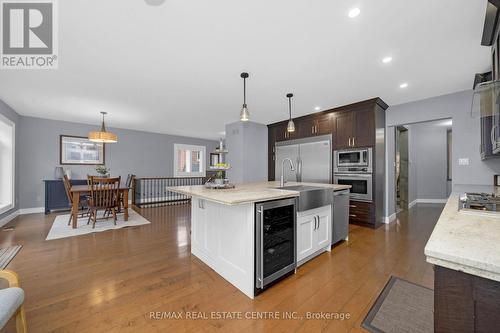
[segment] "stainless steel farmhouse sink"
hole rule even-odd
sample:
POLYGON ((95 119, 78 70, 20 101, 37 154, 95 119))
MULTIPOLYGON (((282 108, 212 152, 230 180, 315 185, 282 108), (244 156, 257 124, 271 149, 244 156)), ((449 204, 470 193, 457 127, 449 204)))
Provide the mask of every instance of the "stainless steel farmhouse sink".
POLYGON ((296 191, 300 193, 298 201, 297 211, 304 211, 332 204, 333 200, 333 189, 324 187, 320 187, 304 185, 289 186, 279 187, 277 189, 296 191))

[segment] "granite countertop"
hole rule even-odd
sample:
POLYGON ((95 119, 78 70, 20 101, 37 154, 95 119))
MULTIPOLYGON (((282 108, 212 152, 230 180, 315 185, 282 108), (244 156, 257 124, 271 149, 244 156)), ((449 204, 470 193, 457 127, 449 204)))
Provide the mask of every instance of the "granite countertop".
MULTIPOLYGON (((197 197, 211 201, 227 205, 234 205, 251 203, 263 201, 295 197, 299 196, 299 191, 276 189, 280 186, 278 181, 238 184, 232 189, 207 189, 204 185, 168 187, 167 189, 170 191, 194 197, 197 197)), ((309 183, 287 182, 285 186, 303 185, 330 188, 335 191, 348 189, 352 186, 346 185, 309 183)))
POLYGON ((468 187, 461 191, 453 192, 448 201, 433 231, 424 251, 428 262, 437 265, 493 280, 500 281, 500 215, 486 215, 482 213, 458 212, 460 194, 467 192, 475 192, 498 193, 493 187, 468 187))

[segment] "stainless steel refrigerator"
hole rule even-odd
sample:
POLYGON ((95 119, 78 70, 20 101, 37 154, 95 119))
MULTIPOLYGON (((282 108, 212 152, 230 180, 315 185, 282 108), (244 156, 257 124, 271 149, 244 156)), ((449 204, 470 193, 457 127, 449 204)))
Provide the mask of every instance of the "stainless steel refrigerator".
POLYGON ((290 141, 276 142, 275 154, 276 158, 275 163, 275 179, 279 179, 281 176, 282 160, 289 157, 293 162, 296 171, 292 171, 288 163, 285 164, 284 171, 285 179, 289 181, 325 183, 331 183, 332 177, 332 139, 331 135, 325 135, 311 138, 299 139, 290 141))

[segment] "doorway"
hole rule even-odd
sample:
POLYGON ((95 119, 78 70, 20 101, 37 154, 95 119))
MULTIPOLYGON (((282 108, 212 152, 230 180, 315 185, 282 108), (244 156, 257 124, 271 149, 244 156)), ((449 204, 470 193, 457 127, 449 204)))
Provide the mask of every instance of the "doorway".
POLYGON ((408 209, 408 202, 409 194, 408 196, 409 168, 409 159, 408 136, 408 129, 404 126, 397 126, 395 129, 395 181, 396 187, 395 185, 396 194, 395 192, 396 204, 396 212, 408 209))

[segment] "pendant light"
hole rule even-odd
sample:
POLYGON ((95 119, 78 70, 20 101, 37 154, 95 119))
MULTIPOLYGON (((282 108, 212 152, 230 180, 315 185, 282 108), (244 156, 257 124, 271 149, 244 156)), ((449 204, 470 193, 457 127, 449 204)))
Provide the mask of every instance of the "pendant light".
POLYGON ((292 119, 291 112, 291 99, 293 96, 293 94, 291 93, 289 93, 285 96, 288 98, 289 110, 289 119, 287 127, 287 132, 294 132, 295 130, 295 125, 292 119))
POLYGON ((88 138, 89 140, 93 142, 106 143, 116 143, 118 140, 117 135, 113 133, 109 132, 106 131, 105 125, 104 118, 107 113, 108 112, 100 112, 102 115, 102 121, 101 130, 99 131, 94 131, 89 133, 88 138))
POLYGON ((246 102, 246 80, 249 76, 249 74, 245 72, 244 72, 240 74, 240 77, 243 78, 243 84, 244 90, 243 95, 244 99, 242 108, 240 114, 240 120, 246 122, 244 121, 249 121, 249 113, 246 102))

